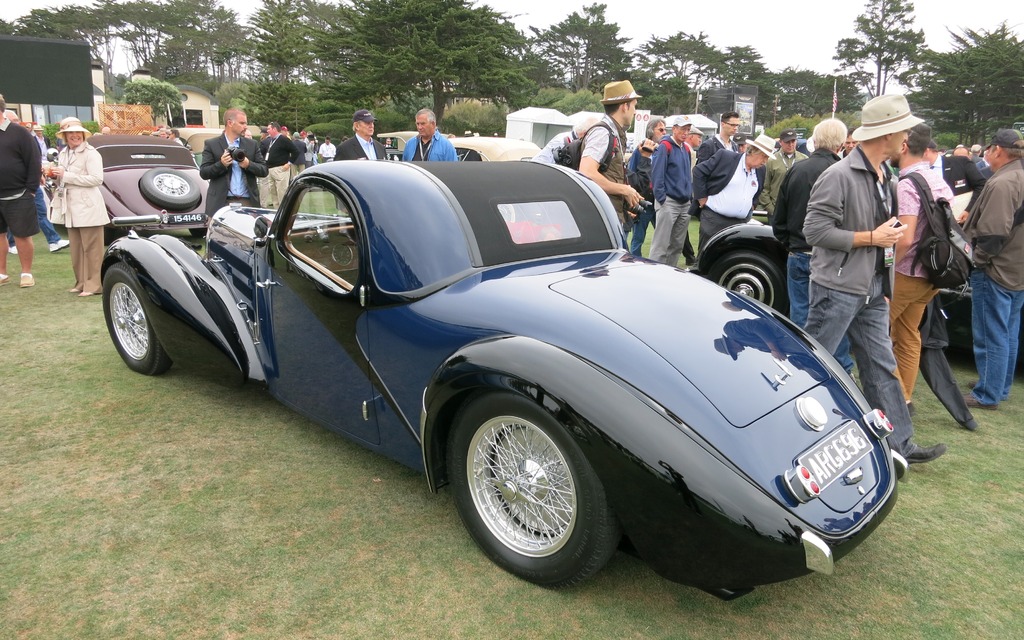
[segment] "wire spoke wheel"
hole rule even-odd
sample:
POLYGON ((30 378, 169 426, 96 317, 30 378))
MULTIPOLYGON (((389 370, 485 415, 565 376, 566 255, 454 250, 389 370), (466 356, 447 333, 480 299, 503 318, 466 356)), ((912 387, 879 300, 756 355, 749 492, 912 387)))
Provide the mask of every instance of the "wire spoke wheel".
POLYGON ((111 287, 110 298, 111 315, 116 339, 128 355, 137 360, 143 359, 149 351, 149 328, 144 310, 139 299, 128 285, 118 282, 111 287))
POLYGON ((554 442, 535 425, 527 421, 509 416, 502 416, 489 421, 479 428, 470 445, 471 457, 467 469, 473 500, 485 523, 494 535, 511 549, 528 556, 546 556, 562 548, 572 531, 576 520, 576 491, 574 481, 565 461, 554 442))
POLYGON ((166 371, 172 364, 172 360, 164 349, 146 312, 141 286, 132 268, 123 263, 118 263, 109 267, 103 276, 103 300, 104 314, 109 334, 121 358, 130 369, 145 375, 158 375, 166 371))
POLYGON ((615 552, 622 533, 618 522, 608 504, 604 488, 576 441, 548 409, 538 406, 532 399, 496 390, 478 393, 462 405, 454 419, 448 440, 447 461, 455 504, 469 534, 490 559, 509 572, 537 584, 553 587, 566 586, 581 582, 601 569, 615 552))

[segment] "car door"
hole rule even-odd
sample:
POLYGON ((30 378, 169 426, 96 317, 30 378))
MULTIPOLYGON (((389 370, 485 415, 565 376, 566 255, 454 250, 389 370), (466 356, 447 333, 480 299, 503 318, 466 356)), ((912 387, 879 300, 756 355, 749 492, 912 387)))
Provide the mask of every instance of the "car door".
POLYGON ((260 344, 269 390, 277 399, 332 429, 374 445, 380 444, 365 346, 368 340, 364 311, 357 296, 363 272, 361 229, 349 201, 332 186, 317 179, 298 180, 291 188, 264 245, 255 254, 256 291, 260 344))

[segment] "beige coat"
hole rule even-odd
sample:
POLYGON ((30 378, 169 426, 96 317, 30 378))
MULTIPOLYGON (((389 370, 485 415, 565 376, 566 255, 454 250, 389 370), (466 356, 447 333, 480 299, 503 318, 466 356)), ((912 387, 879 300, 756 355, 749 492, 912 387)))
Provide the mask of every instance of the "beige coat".
POLYGON ((63 197, 55 196, 52 205, 55 209, 62 209, 64 213, 64 223, 67 228, 103 226, 110 222, 99 186, 103 183, 103 163, 99 152, 85 141, 75 150, 65 147, 58 156, 58 164, 66 170, 61 183, 65 192, 63 197))

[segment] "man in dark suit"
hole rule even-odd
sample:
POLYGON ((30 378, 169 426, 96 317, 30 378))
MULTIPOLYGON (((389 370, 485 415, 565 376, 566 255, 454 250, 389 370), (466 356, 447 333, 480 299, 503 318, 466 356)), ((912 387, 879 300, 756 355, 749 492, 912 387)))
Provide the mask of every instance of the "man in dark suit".
POLYGON ((373 138, 375 127, 375 118, 369 110, 361 109, 355 112, 353 118, 353 130, 355 135, 338 146, 337 160, 387 160, 384 146, 373 138))
POLYGON ((204 144, 200 174, 202 178, 209 181, 206 204, 206 214, 211 215, 228 203, 237 203, 243 206, 260 206, 259 193, 256 178, 268 176, 268 169, 256 141, 243 136, 247 125, 247 116, 242 110, 232 108, 225 113, 224 135, 207 140, 204 144), (239 151, 244 152, 244 158, 235 161, 232 153, 239 151))
POLYGON ((944 180, 953 191, 955 196, 974 191, 966 208, 970 210, 977 200, 986 182, 986 178, 982 174, 975 163, 967 157, 953 155, 948 157, 939 154, 935 140, 931 140, 924 155, 924 160, 929 163, 933 170, 940 171, 944 180))

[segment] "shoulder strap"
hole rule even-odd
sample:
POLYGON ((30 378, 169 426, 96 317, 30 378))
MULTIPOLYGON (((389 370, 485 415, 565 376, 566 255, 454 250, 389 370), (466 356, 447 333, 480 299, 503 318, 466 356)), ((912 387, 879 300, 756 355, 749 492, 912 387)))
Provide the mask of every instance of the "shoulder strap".
POLYGON ((942 230, 936 230, 933 224, 933 217, 931 214, 934 209, 935 203, 934 199, 926 179, 919 172, 915 171, 900 178, 899 180, 910 179, 917 191, 921 202, 921 209, 927 222, 929 228, 934 235, 938 233, 942 230))
POLYGON ((599 172, 603 173, 606 171, 615 149, 618 144, 618 133, 614 131, 604 121, 599 121, 588 130, 584 137, 584 147, 585 145, 585 139, 588 134, 596 128, 599 127, 606 129, 609 133, 609 139, 608 146, 599 167, 599 172))

